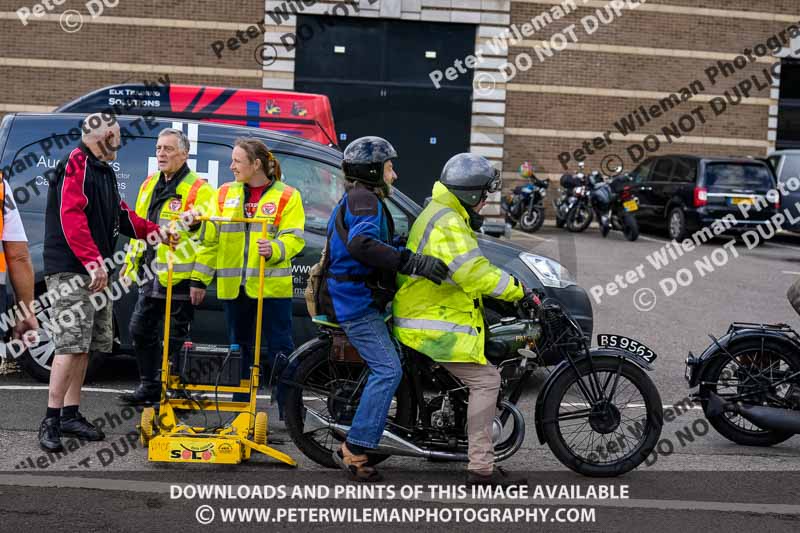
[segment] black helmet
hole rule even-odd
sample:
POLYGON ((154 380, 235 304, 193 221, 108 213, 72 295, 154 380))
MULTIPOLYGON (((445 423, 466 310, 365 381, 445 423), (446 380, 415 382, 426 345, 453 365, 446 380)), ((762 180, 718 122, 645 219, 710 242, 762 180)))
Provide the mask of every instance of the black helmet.
POLYGON ((440 178, 440 182, 466 205, 473 208, 484 199, 487 193, 498 192, 502 186, 502 182, 499 171, 491 165, 487 159, 479 155, 468 153, 462 153, 452 157, 445 165, 440 178))
POLYGON ((367 136, 355 140, 346 147, 343 156, 342 169, 346 178, 360 181, 373 186, 383 185, 384 163, 399 156, 393 146, 383 138, 372 136, 367 136))

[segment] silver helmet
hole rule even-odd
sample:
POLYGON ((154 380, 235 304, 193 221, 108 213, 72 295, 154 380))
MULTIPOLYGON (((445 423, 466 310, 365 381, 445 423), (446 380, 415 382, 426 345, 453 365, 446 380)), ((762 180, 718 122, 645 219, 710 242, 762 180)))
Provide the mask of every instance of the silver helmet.
POLYGON ((470 153, 462 153, 454 156, 445 164, 440 179, 441 183, 467 206, 473 207, 479 204, 490 193, 499 191, 502 187, 502 181, 499 171, 484 157, 470 153))

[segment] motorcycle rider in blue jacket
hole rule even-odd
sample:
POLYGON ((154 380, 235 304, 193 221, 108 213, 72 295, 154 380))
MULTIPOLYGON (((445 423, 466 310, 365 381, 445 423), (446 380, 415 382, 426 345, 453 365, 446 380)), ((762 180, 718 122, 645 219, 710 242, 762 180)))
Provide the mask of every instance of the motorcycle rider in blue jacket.
POLYGON ((383 479, 374 467, 367 466, 367 451, 377 448, 384 429, 392 399, 402 377, 402 367, 397 349, 386 324, 386 307, 394 296, 396 273, 421 276, 439 284, 448 276, 448 267, 439 259, 409 252, 395 241, 393 219, 384 201, 397 177, 392 165, 397 153, 389 142, 379 137, 363 137, 352 142, 344 152, 342 166, 346 180, 346 192, 334 210, 328 223, 328 265, 319 290, 318 305, 329 321, 338 323, 369 368, 369 375, 345 442, 332 458, 355 480, 373 482, 383 479))

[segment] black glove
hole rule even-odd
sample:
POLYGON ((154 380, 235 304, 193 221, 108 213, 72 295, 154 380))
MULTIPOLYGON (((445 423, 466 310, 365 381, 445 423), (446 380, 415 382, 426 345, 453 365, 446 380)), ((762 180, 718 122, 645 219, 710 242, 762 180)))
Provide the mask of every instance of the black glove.
POLYGON ((407 249, 402 258, 399 273, 407 275, 418 275, 426 278, 438 285, 448 277, 448 267, 444 262, 437 258, 417 253, 410 253, 407 249))

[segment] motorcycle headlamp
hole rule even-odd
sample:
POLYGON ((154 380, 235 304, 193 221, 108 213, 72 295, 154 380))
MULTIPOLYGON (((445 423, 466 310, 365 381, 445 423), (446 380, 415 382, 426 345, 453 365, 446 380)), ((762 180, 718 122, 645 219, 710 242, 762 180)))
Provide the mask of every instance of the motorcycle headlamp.
POLYGON ((519 254, 520 259, 525 263, 544 286, 559 288, 564 288, 577 284, 571 273, 562 265, 553 259, 524 252, 519 254))

